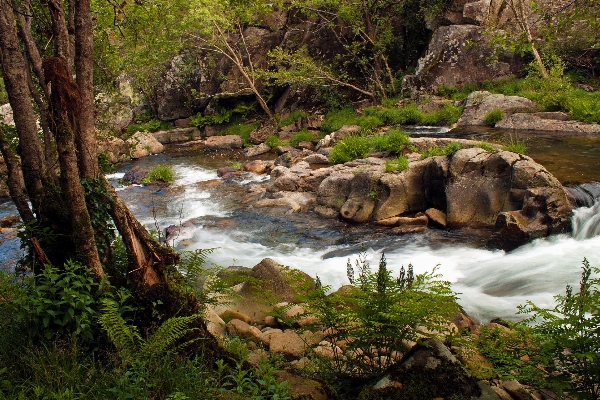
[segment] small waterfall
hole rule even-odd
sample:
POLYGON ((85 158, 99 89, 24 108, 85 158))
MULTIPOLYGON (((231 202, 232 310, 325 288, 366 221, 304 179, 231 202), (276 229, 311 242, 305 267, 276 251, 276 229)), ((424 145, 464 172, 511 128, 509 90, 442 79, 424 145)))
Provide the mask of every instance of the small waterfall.
POLYGON ((574 210, 572 221, 573 228, 572 235, 575 239, 579 240, 588 239, 600 235, 600 183, 593 182, 566 189, 572 194, 575 199, 576 205, 580 207, 574 210))

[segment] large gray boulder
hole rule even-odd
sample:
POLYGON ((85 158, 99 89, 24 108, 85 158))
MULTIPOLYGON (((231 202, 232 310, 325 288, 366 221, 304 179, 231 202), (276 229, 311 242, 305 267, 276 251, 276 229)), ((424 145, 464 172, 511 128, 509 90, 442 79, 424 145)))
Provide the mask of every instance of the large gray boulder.
POLYGON ((409 92, 414 98, 420 94, 435 92, 442 86, 455 86, 467 83, 478 83, 487 80, 496 80, 506 78, 519 72, 522 65, 519 58, 508 54, 502 54, 495 58, 495 50, 490 41, 492 36, 485 33, 485 28, 474 25, 452 25, 439 27, 432 35, 427 52, 419 61, 414 75, 407 75, 402 82, 402 91, 409 92))
POLYGON ((569 115, 561 112, 542 112, 538 113, 516 113, 507 117, 496 123, 495 127, 500 128, 518 130, 529 130, 546 131, 581 134, 594 135, 600 134, 600 124, 592 124, 576 121, 569 120, 569 115))
POLYGON ((532 112, 537 111, 538 107, 535 103, 530 100, 523 97, 515 96, 506 96, 502 94, 492 94, 486 91, 477 91, 471 93, 468 97, 464 110, 457 124, 459 126, 481 126, 486 125, 486 117, 488 113, 494 110, 502 110, 505 118, 510 116, 515 113, 532 112))
POLYGON ((160 153, 164 151, 164 146, 159 142, 154 137, 151 133, 147 132, 136 132, 133 136, 127 139, 126 143, 130 149, 130 157, 135 159, 145 157, 151 154, 156 154, 160 153))

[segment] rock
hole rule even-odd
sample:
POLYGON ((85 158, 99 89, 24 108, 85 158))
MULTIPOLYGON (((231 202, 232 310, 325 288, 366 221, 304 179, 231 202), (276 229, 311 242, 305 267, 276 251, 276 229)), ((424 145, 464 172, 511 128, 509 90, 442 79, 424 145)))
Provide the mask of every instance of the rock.
POLYGON ((269 351, 273 353, 280 353, 286 356, 296 358, 302 357, 308 349, 306 344, 302 338, 293 330, 287 330, 283 332, 277 332, 270 335, 269 347, 269 351))
POLYGON ((457 124, 459 126, 482 126, 486 125, 486 116, 490 111, 497 110, 502 110, 504 114, 504 118, 509 117, 514 113, 531 112, 535 111, 539 108, 535 103, 530 100, 523 97, 515 96, 507 96, 500 94, 492 94, 486 91, 477 91, 471 93, 468 97, 462 114, 457 124))
POLYGON ((336 399, 337 397, 333 391, 324 384, 318 381, 297 375, 287 371, 278 371, 274 374, 280 382, 287 382, 290 386, 290 391, 293 399, 302 400, 327 400, 336 399))
POLYGON ((268 327, 270 327, 275 328, 279 326, 279 324, 277 320, 274 316, 269 315, 264 318, 264 324, 268 327))
POLYGON ((297 148, 305 150, 315 151, 315 146, 312 142, 308 141, 302 141, 298 144, 297 148))
POLYGON ((501 400, 514 400, 512 396, 507 392, 505 390, 498 386, 492 386, 491 388, 497 395, 501 400))
POLYGON ((124 157, 129 157, 129 147, 127 143, 119 138, 115 138, 103 137, 98 139, 98 153, 105 154, 108 158, 109 162, 114 164, 120 161, 124 157))
POLYGON ((303 159, 306 162, 312 165, 313 164, 329 164, 329 160, 328 157, 322 154, 315 153, 308 156, 303 159))
POLYGON ((375 208, 378 194, 377 189, 377 183, 384 172, 379 168, 373 168, 356 173, 350 184, 350 189, 347 200, 340 209, 340 215, 345 219, 355 222, 365 222, 370 218, 372 213, 375 208))
POLYGON ((394 217, 383 220, 379 220, 375 222, 377 225, 393 227, 400 226, 411 226, 418 227, 416 226, 426 227, 429 221, 428 217, 424 215, 417 217, 394 217))
POLYGON ((266 168, 265 163, 261 160, 255 160, 245 164, 243 168, 245 172, 246 171, 251 172, 257 174, 264 174, 266 170, 266 168))
POLYGON ((19 217, 19 216, 12 214, 14 215, 10 215, 6 216, 0 218, 0 228, 10 228, 14 227, 20 223, 21 221, 19 217))
POLYGON ((458 397, 463 398, 479 398, 482 393, 477 381, 465 370, 445 346, 436 339, 427 339, 424 343, 416 345, 405 355, 400 363, 396 364, 390 368, 384 378, 374 385, 366 388, 360 393, 359 398, 363 400, 388 399, 418 400, 425 399, 458 397))
POLYGON ((180 128, 188 128, 191 122, 191 118, 179 118, 181 119, 176 119, 174 122, 175 127, 180 128))
POLYGON ((260 340, 261 332, 258 328, 254 327, 243 321, 237 319, 233 319, 227 323, 226 327, 227 331, 230 335, 237 336, 247 339, 253 339, 260 340))
POLYGON ((14 126, 13 112, 10 104, 8 103, 7 103, 0 106, 0 123, 4 123, 5 125, 14 126))
POLYGON ((442 228, 446 228, 447 224, 447 218, 446 214, 442 211, 435 208, 430 208, 425 211, 426 216, 434 223, 442 227, 442 228))
POLYGON ((248 363, 255 368, 259 368, 258 367, 263 359, 267 359, 270 357, 270 353, 269 353, 265 350, 261 349, 257 349, 252 351, 248 354, 247 361, 248 363))
POLYGON ((243 143, 242 138, 238 135, 226 135, 224 136, 214 136, 206 138, 205 147, 208 150, 225 150, 240 149, 243 147, 243 143))
POLYGON ((151 154, 156 154, 160 153, 164 150, 164 146, 156 140, 152 134, 148 132, 137 132, 131 137, 125 141, 130 148, 130 157, 135 159, 145 157, 151 154))
POLYGON ((273 135, 277 135, 278 129, 277 122, 273 120, 268 120, 260 126, 251 132, 250 135, 249 142, 253 144, 259 144, 264 142, 268 137, 273 135))
POLYGON ((264 143, 260 143, 260 144, 246 148, 244 151, 245 156, 248 158, 254 157, 260 155, 267 153, 271 151, 270 147, 264 143))
POLYGON ((518 400, 541 400, 541 398, 536 396, 532 393, 533 391, 529 388, 523 385, 516 380, 507 380, 502 383, 501 388, 509 394, 510 394, 513 399, 518 400))
POLYGON ((130 184, 141 184, 143 180, 149 171, 135 164, 131 169, 126 172, 122 179, 122 182, 130 184))
POLYGON ((217 314, 211 306, 208 306, 204 314, 204 318, 208 332, 220 342, 222 342, 224 339, 226 331, 226 324, 217 314))
POLYGON ((240 320, 248 324, 252 323, 251 322, 251 319, 246 315, 237 311, 229 309, 228 309, 218 315, 224 321, 228 322, 234 319, 240 320))
POLYGON ((522 64, 519 58, 503 54, 491 61, 494 51, 494 46, 490 44, 491 35, 485 35, 485 28, 474 25, 453 25, 438 27, 433 34, 426 54, 419 61, 414 75, 408 75, 403 79, 402 86, 403 91, 410 93, 413 98, 422 93, 436 92, 441 86, 456 86, 468 83, 474 83, 505 78, 520 72, 522 64))
POLYGON ((238 169, 234 167, 222 167, 217 169, 217 175, 222 178, 226 178, 236 176, 241 176, 241 171, 238 169))
POLYGON ((199 129, 195 127, 188 127, 184 128, 178 128, 166 131, 161 131, 153 132, 152 134, 160 143, 164 144, 184 142, 194 140, 200 138, 202 135, 199 129))
POLYGON ((520 130, 531 130, 546 131, 592 135, 596 135, 600 134, 600 124, 590 124, 582 122, 565 120, 568 116, 563 113, 516 113, 502 120, 495 125, 498 128, 520 130))
POLYGON ((255 288, 263 294, 268 293, 274 298, 280 299, 280 301, 297 302, 297 291, 301 287, 303 291, 314 288, 314 280, 307 274, 298 270, 292 270, 283 268, 280 264, 269 258, 265 258, 250 271, 250 275, 260 282, 260 287, 255 288))
POLYGON ((259 338, 263 344, 267 347, 269 347, 270 346, 271 336, 275 334, 279 334, 284 332, 280 329, 267 329, 269 330, 264 330, 261 334, 259 338))

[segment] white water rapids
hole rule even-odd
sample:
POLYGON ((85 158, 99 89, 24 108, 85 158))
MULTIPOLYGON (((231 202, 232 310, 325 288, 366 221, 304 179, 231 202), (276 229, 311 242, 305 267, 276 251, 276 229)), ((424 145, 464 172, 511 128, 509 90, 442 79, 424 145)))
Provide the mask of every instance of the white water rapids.
MULTIPOLYGON (((375 268, 384 247, 389 268, 396 273, 401 266, 411 263, 418 274, 439 265, 438 272, 453 283, 453 289, 459 293, 460 303, 470 315, 481 321, 497 317, 516 319, 517 306, 530 300, 541 306, 549 307, 553 305, 553 296, 563 292, 567 284, 576 285, 580 276, 582 259, 586 257, 592 265, 600 266, 600 203, 576 209, 573 216, 574 235, 559 235, 537 240, 510 252, 471 247, 456 242, 432 244, 418 239, 410 240, 393 237, 387 238, 385 244, 364 242, 371 265, 375 268)), ((214 221, 229 217, 233 211, 224 206, 218 190, 209 190, 200 183, 217 179, 216 171, 195 165, 173 164, 177 179, 165 204, 154 206, 161 228, 183 222, 176 244, 185 249, 216 248, 209 261, 220 266, 241 265, 250 267, 269 257, 282 264, 299 269, 314 277, 318 275, 324 283, 336 288, 347 283, 346 262, 349 256, 353 259, 358 251, 357 244, 334 244, 317 247, 303 245, 296 240, 286 241, 285 233, 276 241, 253 240, 257 233, 245 228, 244 224, 222 224, 184 223, 192 219, 210 218, 214 221)), ((154 227, 154 216, 146 210, 142 210, 136 202, 125 199, 143 223, 150 227, 154 227)), ((266 224, 258 230, 272 229, 277 237, 277 228, 266 224)), ((120 187, 120 195, 135 189, 120 187)), ((250 180, 261 180, 265 177, 249 176, 250 180)), ((115 174, 111 178, 119 178, 122 174, 115 174)), ((248 181, 236 183, 242 185, 248 181)))

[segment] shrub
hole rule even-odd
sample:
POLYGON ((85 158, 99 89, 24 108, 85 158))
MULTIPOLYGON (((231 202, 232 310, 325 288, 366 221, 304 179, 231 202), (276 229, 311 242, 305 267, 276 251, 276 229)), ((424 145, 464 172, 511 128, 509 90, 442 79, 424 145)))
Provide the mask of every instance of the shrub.
POLYGON ((271 135, 267 137, 264 143, 268 145, 271 149, 274 149, 281 145, 282 143, 279 137, 275 135, 271 135))
POLYGON ((292 112, 289 116, 279 121, 279 122, 278 126, 281 127, 289 125, 293 123, 299 118, 306 117, 306 112, 299 110, 297 110, 292 112))
POLYGON ((142 181, 143 184, 147 184, 157 182, 161 182, 168 183, 174 181, 175 177, 175 173, 170 165, 163 164, 159 164, 149 171, 142 181))
POLYGON ((406 353, 408 341, 416 341, 424 337, 436 336, 431 332, 444 332, 449 317, 457 311, 456 294, 451 291, 449 282, 443 281, 436 271, 415 275, 411 264, 406 270, 403 266, 397 278, 392 276, 383 254, 380 259, 377 271, 372 272, 365 254, 361 253, 353 266, 349 259, 347 265, 347 275, 351 285, 346 290, 337 292, 329 297, 325 295, 326 289, 318 285, 316 290, 310 295, 309 308, 328 332, 326 338, 334 344, 344 342, 346 355, 335 351, 333 367, 339 375, 359 375, 365 377, 377 376, 394 362, 393 352, 406 353))
POLYGON ((315 139, 315 135, 311 133, 310 133, 306 130, 301 130, 293 135, 293 136, 290 140, 290 145, 294 147, 298 146, 300 142, 305 141, 311 141, 315 139))
POLYGON ((501 120, 504 118, 504 111, 501 109, 494 109, 486 113, 484 121, 487 126, 493 127, 501 120))
POLYGON ((364 158, 368 155, 370 148, 368 139, 364 137, 354 136, 349 136, 344 139, 333 147, 329 155, 330 162, 333 164, 343 163, 351 161, 351 160, 364 158))
POLYGON ((555 295, 556 306, 552 309, 540 308, 530 301, 519 307, 519 312, 531 315, 524 323, 535 323, 532 328, 544 339, 539 355, 550 373, 547 379, 554 384, 554 388, 561 393, 565 389, 576 392, 579 398, 586 399, 596 399, 600 397, 600 388, 597 384, 600 380, 600 280, 598 276, 600 269, 590 266, 588 261, 584 259, 578 293, 573 293, 573 288, 567 284, 565 295, 555 295))
POLYGON ((424 113, 422 118, 421 123, 425 125, 451 125, 457 122, 460 117, 462 113, 463 108, 452 104, 448 102, 443 104, 439 110, 428 113, 424 113))
POLYGON ((229 122, 232 115, 232 111, 222 108, 214 115, 204 115, 201 113, 196 114, 196 115, 191 117, 190 125, 196 127, 201 128, 207 125, 216 125, 225 123, 229 122))
POLYGON ((97 321, 99 314, 98 304, 97 300, 102 296, 108 282, 97 283, 90 269, 72 261, 68 261, 62 270, 52 266, 46 266, 42 272, 35 277, 36 282, 32 286, 29 296, 23 299, 20 304, 22 310, 19 314, 19 318, 27 323, 31 336, 51 339, 56 336, 63 337, 69 336, 73 338, 78 337, 89 343, 97 339, 100 330, 97 321))
POLYGON ((247 145, 249 142, 251 132, 255 130, 259 125, 259 123, 234 123, 222 130, 219 134, 224 135, 239 135, 242 139, 244 144, 247 145))
POLYGON ((405 170, 408 169, 408 162, 407 158, 403 156, 399 156, 398 158, 390 160, 387 160, 385 164, 385 172, 400 172, 405 170))
POLYGON ((150 132, 156 132, 160 130, 168 130, 173 128, 173 124, 169 122, 157 120, 158 119, 151 119, 150 121, 144 122, 139 123, 131 124, 127 127, 127 135, 130 136, 137 132, 141 132, 145 131, 150 132))
POLYGON ((321 127, 321 131, 326 134, 333 132, 339 129, 343 126, 353 124, 358 124, 359 115, 350 107, 344 108, 344 109, 332 111, 326 114, 325 118, 322 122, 321 127))
POLYGON ((458 142, 452 142, 443 147, 436 146, 427 148, 421 155, 420 159, 423 159, 434 156, 448 156, 452 155, 462 148, 462 145, 458 142))

